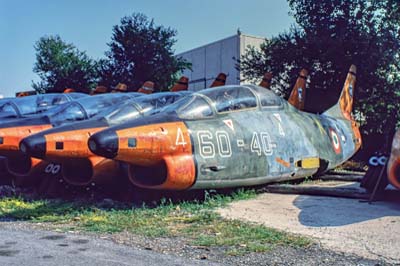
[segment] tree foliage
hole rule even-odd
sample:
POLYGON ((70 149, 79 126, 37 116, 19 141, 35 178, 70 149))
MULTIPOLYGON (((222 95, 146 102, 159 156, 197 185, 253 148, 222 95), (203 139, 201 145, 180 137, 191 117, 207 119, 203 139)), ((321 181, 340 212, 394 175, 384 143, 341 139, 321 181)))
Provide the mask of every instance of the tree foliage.
POLYGON ((172 83, 176 74, 189 66, 182 58, 176 58, 172 48, 176 41, 176 31, 170 28, 166 28, 155 24, 153 20, 149 20, 144 14, 136 13, 132 15, 121 18, 120 24, 113 27, 112 41, 108 44, 110 50, 106 53, 107 59, 101 60, 100 64, 101 72, 101 84, 110 87, 114 86, 121 82, 127 84, 130 90, 137 90, 147 79, 155 82, 157 88, 162 90, 168 88, 172 83))
POLYGON ((66 43, 58 36, 46 36, 41 38, 34 47, 36 51, 36 62, 33 71, 38 74, 41 80, 37 83, 33 83, 33 88, 39 92, 62 92, 66 88, 71 88, 81 92, 90 92, 90 89, 94 87, 97 80, 97 75, 96 62, 89 58, 85 53, 80 51, 72 44, 66 43))
POLYGON ((292 14, 296 21, 297 25, 269 40, 265 41, 260 50, 250 47, 241 59, 239 65, 246 78, 254 78, 259 77, 266 71, 271 71, 274 76, 274 89, 287 96, 301 68, 307 68, 310 73, 306 103, 306 110, 314 112, 321 112, 332 105, 337 101, 348 70, 351 64, 358 66, 355 96, 356 109, 365 119, 363 123, 363 131, 371 133, 382 132, 386 130, 389 124, 399 120, 400 100, 400 62, 399 58, 400 46, 399 28, 400 24, 400 3, 396 0, 321 0, 317 1, 297 0, 288 0, 292 14))

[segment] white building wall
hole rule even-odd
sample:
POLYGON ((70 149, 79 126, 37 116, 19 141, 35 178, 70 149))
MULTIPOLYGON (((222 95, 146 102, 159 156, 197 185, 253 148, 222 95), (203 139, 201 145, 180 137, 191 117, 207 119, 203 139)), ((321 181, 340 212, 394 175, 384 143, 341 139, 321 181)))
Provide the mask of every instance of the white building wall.
POLYGON ((236 62, 245 51, 246 45, 255 45, 257 48, 264 40, 264 38, 255 37, 241 34, 242 35, 236 35, 205 45, 182 53, 177 55, 186 59, 187 61, 192 63, 192 71, 186 69, 183 74, 189 78, 189 90, 193 90, 195 91, 209 87, 218 74, 222 72, 228 75, 227 76, 226 85, 240 84, 241 78, 241 74, 236 68, 236 62))
MULTIPOLYGON (((251 46, 255 47, 256 49, 260 49, 262 43, 267 39, 263 38, 254 36, 245 35, 241 35, 240 42, 240 55, 244 55, 246 51, 246 49, 250 47, 251 46)), ((240 74, 240 78, 241 84, 250 83, 252 82, 245 80, 241 72, 240 74)), ((263 77, 260 77, 260 82, 262 78, 263 77)))

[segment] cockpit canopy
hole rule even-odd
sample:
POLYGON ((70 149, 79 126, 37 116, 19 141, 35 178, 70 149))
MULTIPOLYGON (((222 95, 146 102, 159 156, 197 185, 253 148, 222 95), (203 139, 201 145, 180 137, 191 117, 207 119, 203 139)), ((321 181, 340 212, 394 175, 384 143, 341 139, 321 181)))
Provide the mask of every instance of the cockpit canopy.
POLYGON ((282 99, 271 91, 261 87, 252 85, 247 85, 243 86, 226 86, 202 90, 184 98, 169 106, 162 110, 164 112, 176 112, 179 117, 183 119, 201 119, 211 117, 217 114, 221 114, 252 109, 273 107, 278 108, 282 106, 282 99))
POLYGON ((125 93, 123 94, 102 94, 88 97, 76 100, 58 107, 53 110, 51 110, 50 114, 47 114, 52 124, 58 126, 64 123, 69 122, 85 120, 91 118, 100 113, 104 110, 111 107, 119 107, 121 103, 132 99, 141 95, 137 93, 125 93))
POLYGON ((38 114, 44 112, 57 105, 60 105, 67 102, 82 98, 87 96, 86 94, 78 93, 72 93, 68 94, 44 94, 28 96, 20 98, 15 98, 5 99, 0 102, 0 117, 5 118, 15 118, 33 115, 38 114))
POLYGON ((192 93, 189 92, 159 92, 161 93, 156 93, 138 97, 122 105, 110 112, 110 110, 106 110, 98 116, 104 116, 104 119, 111 125, 119 124, 143 115, 149 115, 166 106, 171 104, 175 102, 184 96, 192 93))

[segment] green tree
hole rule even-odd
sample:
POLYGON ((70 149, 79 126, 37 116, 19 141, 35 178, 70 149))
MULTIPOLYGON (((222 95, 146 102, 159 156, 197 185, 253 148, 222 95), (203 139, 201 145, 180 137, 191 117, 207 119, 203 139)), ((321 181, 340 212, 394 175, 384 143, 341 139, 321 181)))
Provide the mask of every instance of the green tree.
POLYGON ((170 28, 156 25, 152 19, 150 20, 143 14, 139 13, 135 13, 130 16, 126 16, 121 19, 120 24, 113 27, 112 41, 108 44, 110 49, 106 53, 107 59, 101 61, 100 67, 101 75, 100 83, 108 87, 114 86, 119 82, 127 84, 130 90, 137 90, 147 79, 155 82, 156 88, 160 90, 164 90, 170 87, 174 81, 175 74, 190 66, 184 59, 175 57, 174 52, 172 48, 176 41, 176 31, 170 28))
POLYGON ((288 0, 290 6, 297 25, 264 43, 261 50, 249 49, 240 61, 240 66, 246 78, 253 78, 261 76, 265 71, 272 71, 274 75, 274 88, 286 97, 300 69, 304 67, 310 71, 309 91, 306 101, 306 110, 314 112, 321 112, 334 104, 337 100, 350 64, 354 64, 358 67, 357 74, 357 87, 355 93, 356 110, 365 118, 362 129, 364 133, 377 133, 386 131, 389 124, 398 121, 400 106, 400 77, 399 52, 400 47, 399 24, 399 2, 395 0, 321 0, 317 1, 297 0, 288 0))
POLYGON ((42 93, 57 92, 61 92, 66 88, 72 88, 80 92, 84 92, 88 93, 95 85, 98 78, 97 63, 88 57, 85 53, 80 51, 72 44, 66 43, 58 36, 46 36, 41 38, 35 45, 34 47, 36 51, 36 62, 34 66, 33 71, 39 75, 40 81, 36 83, 33 83, 33 88, 37 91, 42 93))

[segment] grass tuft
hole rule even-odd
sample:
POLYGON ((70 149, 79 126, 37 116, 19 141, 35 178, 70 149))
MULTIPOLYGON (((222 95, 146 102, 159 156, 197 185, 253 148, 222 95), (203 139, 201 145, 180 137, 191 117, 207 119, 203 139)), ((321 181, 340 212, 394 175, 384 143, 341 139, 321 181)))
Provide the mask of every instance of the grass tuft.
POLYGON ((157 206, 152 208, 144 206, 137 208, 119 205, 115 208, 102 208, 95 204, 76 202, 68 202, 57 200, 34 200, 30 201, 19 198, 0 198, 0 218, 9 218, 34 222, 51 222, 65 228, 79 230, 104 233, 114 233, 124 231, 149 237, 161 237, 178 236, 188 238, 193 245, 204 246, 222 246, 227 248, 227 254, 240 255, 249 252, 264 252, 278 245, 300 247, 308 246, 311 242, 307 239, 282 232, 259 225, 241 221, 224 219, 213 210, 225 206, 232 201, 253 198, 256 194, 251 190, 240 190, 230 195, 206 194, 206 199, 202 202, 198 201, 175 203, 165 199, 157 206))

